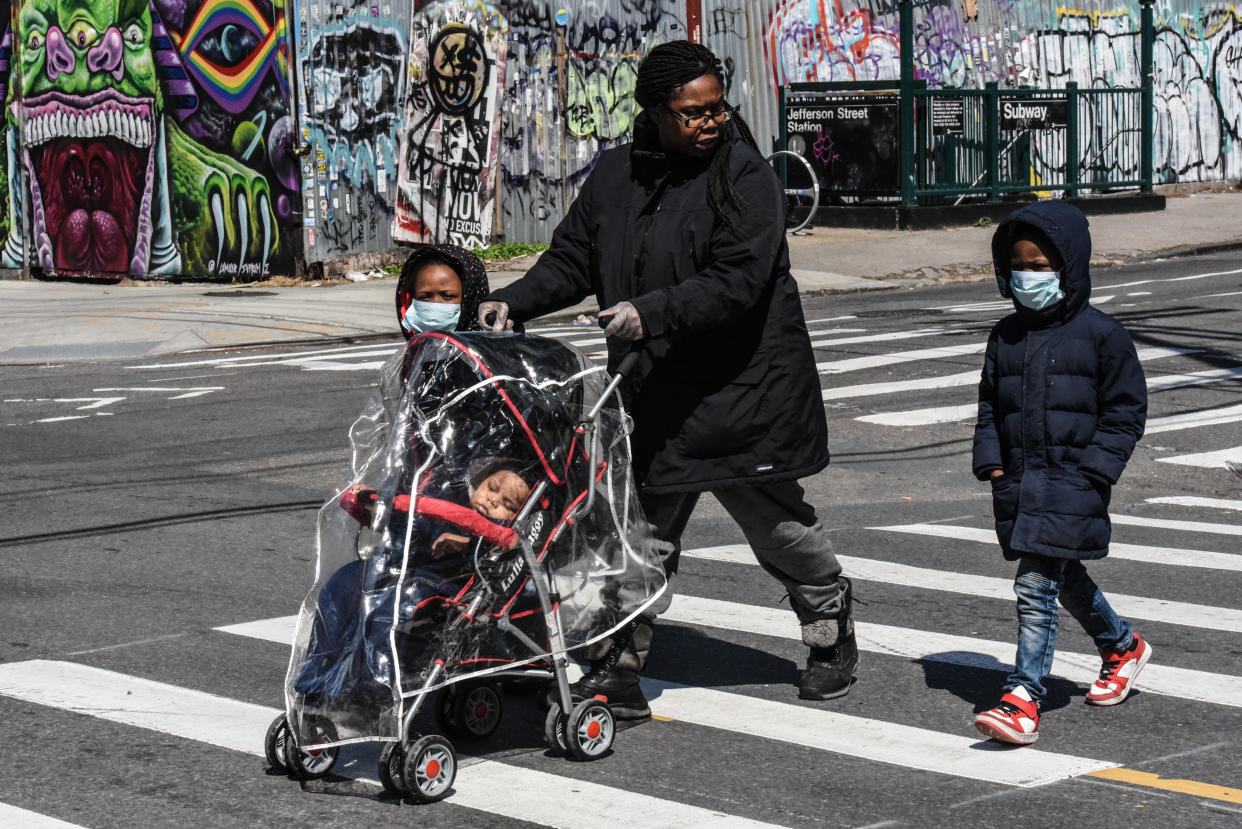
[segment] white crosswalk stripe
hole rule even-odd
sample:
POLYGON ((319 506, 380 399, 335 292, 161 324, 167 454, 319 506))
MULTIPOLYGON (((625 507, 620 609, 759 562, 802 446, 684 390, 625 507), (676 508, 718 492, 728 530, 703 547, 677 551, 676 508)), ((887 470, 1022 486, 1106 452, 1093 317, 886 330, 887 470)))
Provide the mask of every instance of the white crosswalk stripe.
MULTIPOLYGON (((1216 569, 1227 571, 1242 572, 1242 555, 1187 549, 1161 547, 1114 542, 1109 545, 1109 555, 1114 558, 1164 565, 1216 569)), ((994 530, 937 523, 874 527, 870 529, 976 542, 992 545, 998 543, 994 530)), ((1124 520, 1116 523, 1124 524, 1124 520)))
POLYGON ((1016 754, 972 737, 951 735, 906 725, 847 715, 821 709, 684 686, 645 678, 642 683, 655 714, 719 729, 824 750, 883 763, 1007 785, 1024 787, 1035 786, 1117 765, 1108 762, 1046 752, 1016 754))
POLYGON ((1221 499, 1195 496, 1160 496, 1146 499, 1148 503, 1196 507, 1242 511, 1242 500, 1221 499))
MULTIPOLYGON (((1155 518, 1126 515, 1111 515, 1111 524, 1125 526, 1137 526, 1203 533, 1229 535, 1242 535, 1242 526, 1237 525, 1206 522, 1155 518)), ((1151 502, 1158 502, 1160 499, 1147 499, 1151 502)))
MULTIPOLYGON (((857 421, 888 426, 916 426, 958 422, 974 418, 977 414, 977 401, 963 404, 943 405, 920 409, 872 414, 856 417, 857 421)), ((1147 378, 1149 392, 1166 391, 1173 388, 1209 383, 1232 378, 1234 369, 1215 369, 1189 374, 1147 378)), ((1148 432, 1163 431, 1242 420, 1242 415, 1231 410, 1229 414, 1219 413, 1221 419, 1210 422, 1191 413, 1173 418, 1155 420, 1156 429, 1149 424, 1148 432)), ((1144 363, 1164 358, 1200 353, 1197 349, 1157 347, 1138 350, 1138 356, 1144 363)), ((915 383, 891 384, 891 391, 896 392, 918 388, 937 388, 941 386, 922 381, 925 385, 915 383)), ((949 376, 962 380, 952 385, 968 385, 966 379, 973 376, 973 382, 977 384, 979 376, 977 371, 972 374, 968 372, 949 376)), ((1242 377, 1242 367, 1237 370, 1242 377)), ((829 399, 826 391, 825 400, 829 399)))
MULTIPOLYGON (((74 663, 35 660, 0 664, 0 695, 150 730, 253 755, 262 755, 262 734, 281 711, 74 663)), ((771 825, 655 797, 487 760, 463 761, 454 788, 452 803, 519 820, 565 827, 631 826, 634 814, 653 815, 663 826, 674 827, 702 825, 752 827, 771 825)))
POLYGON ((1181 429, 1230 423, 1242 421, 1242 405, 1229 406, 1155 418, 1148 420, 1145 429, 1145 434, 1150 434, 1181 429))
POLYGON ((831 361, 817 362, 817 369, 823 374, 836 374, 903 363, 927 361, 965 356, 983 353, 986 348, 986 342, 976 342, 964 344, 912 350, 831 361))
POLYGON ((0 803, 0 826, 16 829, 83 829, 80 825, 64 821, 11 805, 0 803))
MULTIPOLYGON (((856 622, 859 650, 918 660, 940 662, 987 669, 1006 669, 1014 663, 1015 643, 946 634, 922 629, 856 622)), ((788 639, 800 639, 800 633, 788 610, 783 608, 763 608, 717 600, 677 595, 663 620, 788 639)), ((1227 696, 1242 691, 1242 677, 1177 668, 1151 663, 1144 669, 1141 687, 1145 692, 1242 708, 1242 699, 1227 696)), ((1084 685, 1092 683, 1100 671, 1100 657, 1096 654, 1077 654, 1058 648, 1054 659, 1053 674, 1084 685)))
MULTIPOLYGON (((1017 786, 1038 785, 1115 764, 1097 760, 1054 754, 1018 758, 1011 754, 1007 757, 1020 762, 1008 763, 989 753, 994 748, 970 737, 943 734, 899 724, 830 712, 805 706, 749 698, 740 695, 643 678, 643 685, 654 714, 720 729, 831 751, 874 761, 1017 786)), ((799 635, 790 612, 677 595, 664 619, 783 637, 799 635)), ((292 639, 295 617, 283 617, 221 628, 217 630, 286 644, 292 639)), ((904 630, 867 626, 879 640, 901 637, 904 630)), ((867 648, 860 632, 860 646, 867 648)))
MULTIPOLYGON (((896 626, 857 622, 860 649, 879 653, 982 667, 1012 664, 1014 643, 957 636, 896 626), (987 656, 988 662, 981 662, 977 655, 987 656)), ((742 631, 781 638, 800 638, 799 628, 788 609, 761 607, 679 594, 674 597, 671 608, 661 619, 721 629, 742 631)), ((1149 692, 1180 698, 1242 707, 1242 677, 1151 664, 1144 672, 1143 688, 1149 692)), ((919 569, 841 556, 846 573, 861 580, 874 580, 906 586, 921 586, 915 583, 936 571, 911 572, 919 569)), ((1012 581, 951 574, 949 578, 923 586, 927 589, 953 590, 970 595, 1013 601, 1012 581)), ((292 641, 296 616, 286 616, 220 627, 219 631, 286 645, 292 641)), ((1086 685, 1095 679, 1100 664, 1098 655, 1068 653, 1058 649, 1056 660, 1069 667, 1056 669, 1058 673, 1086 685)), ((683 556, 743 563, 750 551, 740 546, 683 551, 683 556)), ((1133 612, 1159 600, 1126 601, 1130 597, 1108 596, 1120 613, 1136 618, 1150 618, 1133 612)), ((1177 616, 1160 616, 1157 620, 1192 626, 1198 626, 1177 616)))
POLYGON ((1157 459, 1158 462, 1209 468, 1230 468, 1230 464, 1242 465, 1242 445, 1219 450, 1181 455, 1157 459))

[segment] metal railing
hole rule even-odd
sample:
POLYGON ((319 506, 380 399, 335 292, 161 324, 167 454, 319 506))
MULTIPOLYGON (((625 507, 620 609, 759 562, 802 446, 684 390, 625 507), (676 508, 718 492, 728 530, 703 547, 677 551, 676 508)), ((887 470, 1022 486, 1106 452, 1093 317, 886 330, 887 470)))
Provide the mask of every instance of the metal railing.
POLYGON ((1026 193, 1078 196, 1084 193, 1143 188, 1141 124, 1142 90, 1137 88, 1080 89, 1072 82, 1063 90, 999 90, 995 85, 973 90, 915 90, 916 137, 914 194, 919 203, 943 203, 947 197, 956 197, 955 204, 975 195, 994 201, 1007 194, 1026 193))

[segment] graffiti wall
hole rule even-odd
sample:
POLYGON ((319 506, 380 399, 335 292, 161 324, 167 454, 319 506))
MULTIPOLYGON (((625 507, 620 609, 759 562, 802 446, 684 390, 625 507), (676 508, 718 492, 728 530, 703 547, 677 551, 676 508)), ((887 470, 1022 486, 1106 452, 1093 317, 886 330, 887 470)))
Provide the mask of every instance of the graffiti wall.
MULTIPOLYGON (((1075 4, 1045 0, 914 0, 915 73, 932 87, 981 88, 985 83, 1060 88, 1072 80, 1084 88, 1139 87, 1140 9, 1137 2, 1092 1, 1075 4)), ((1221 0, 1165 0, 1156 3, 1155 83, 1156 109, 1155 171, 1161 182, 1232 180, 1242 175, 1242 9, 1221 0)), ((766 65, 749 64, 751 85, 761 86, 755 76, 761 73, 769 89, 792 81, 897 80, 900 68, 898 3, 894 0, 763 0, 732 5, 745 9, 746 37, 763 40, 766 65)), ((730 48, 730 40, 715 36, 715 21, 705 12, 706 43, 722 50, 730 48)), ((758 134, 776 135, 775 123, 760 116, 758 134)), ((736 28, 740 15, 721 13, 736 28)), ((729 4, 707 0, 704 4, 726 9, 729 4)))
POLYGON ((300 239, 296 223, 298 182, 288 90, 286 20, 283 5, 265 0, 91 0, 70 4, 41 0, 22 0, 14 6, 13 23, 0 46, 0 72, 6 76, 5 175, 0 266, 51 274, 160 276, 179 275, 246 280, 291 270, 300 239))
POLYGON ((310 0, 297 4, 298 23, 294 34, 300 145, 301 223, 307 260, 318 261, 343 254, 388 249, 393 245, 392 224, 396 202, 400 132, 406 92, 406 75, 411 7, 408 2, 348 4, 323 0, 310 0))
POLYGON ((501 157, 503 232, 509 240, 546 240, 600 155, 608 148, 627 141, 636 111, 632 96, 638 63, 645 51, 658 43, 687 37, 682 0, 590 0, 560 4, 543 0, 500 3, 508 22, 508 67, 503 109, 501 157))
MULTIPOLYGON (((449 241, 471 246, 497 241, 545 241, 604 150, 628 140, 636 112, 632 94, 640 57, 655 44, 696 34, 723 58, 728 97, 740 106, 765 150, 776 146, 778 86, 799 81, 897 80, 900 62, 897 0, 497 0, 301 0, 76 0, 13 0, 11 22, 0 42, 0 75, 7 96, 0 206, 0 266, 46 273, 253 279, 345 254, 391 249, 398 241, 449 241)), ((1140 84, 1138 0, 914 0, 915 73, 932 87, 1032 86, 1133 87, 1140 84)), ((1222 0, 1157 0, 1155 54, 1156 174, 1159 181, 1230 181, 1242 176, 1242 9, 1222 0)), ((1103 138, 1092 164, 1134 168, 1136 133, 1103 138)))
POLYGON ((415 15, 408 65, 409 85, 402 136, 398 199, 394 236, 402 242, 446 242, 468 248, 486 247, 491 237, 497 178, 497 161, 500 132, 500 101, 505 86, 505 21, 494 7, 481 4, 448 3, 429 4, 415 15))

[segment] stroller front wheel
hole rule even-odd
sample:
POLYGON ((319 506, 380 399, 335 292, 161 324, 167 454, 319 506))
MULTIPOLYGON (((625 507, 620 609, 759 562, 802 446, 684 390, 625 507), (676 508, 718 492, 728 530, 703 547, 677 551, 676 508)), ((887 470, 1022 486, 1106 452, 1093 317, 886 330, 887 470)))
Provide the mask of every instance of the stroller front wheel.
POLYGON ((545 742, 552 751, 564 754, 567 750, 565 735, 565 728, 566 718, 558 702, 552 702, 549 707, 545 718, 544 731, 545 742))
MULTIPOLYGON (((298 745, 295 735, 290 731, 284 743, 284 757, 286 769, 297 778, 305 780, 318 779, 328 774, 334 766, 339 754, 339 746, 311 749, 304 749, 298 745)), ((321 720, 312 724, 310 731, 313 735, 313 744, 333 742, 336 738, 336 733, 331 723, 325 720, 321 720)))
POLYGON ((579 760, 594 760, 606 755, 611 748, 616 734, 615 720, 607 703, 594 699, 586 699, 576 705, 565 722, 564 731, 564 739, 571 756, 579 760))
POLYGON ((402 778, 406 755, 400 742, 390 742, 385 744, 380 755, 378 767, 378 774, 381 784, 386 792, 395 795, 404 795, 406 790, 403 778, 402 778))
POLYGON ((265 757, 270 767, 276 771, 285 772, 289 771, 285 761, 286 744, 289 740, 290 736, 288 721, 285 714, 281 714, 270 723, 265 735, 264 746, 265 757))
POLYGON ((452 745, 448 740, 437 735, 427 735, 415 741, 405 753, 405 761, 402 773, 402 779, 409 795, 417 802, 427 803, 439 801, 450 793, 457 772, 457 758, 452 745))

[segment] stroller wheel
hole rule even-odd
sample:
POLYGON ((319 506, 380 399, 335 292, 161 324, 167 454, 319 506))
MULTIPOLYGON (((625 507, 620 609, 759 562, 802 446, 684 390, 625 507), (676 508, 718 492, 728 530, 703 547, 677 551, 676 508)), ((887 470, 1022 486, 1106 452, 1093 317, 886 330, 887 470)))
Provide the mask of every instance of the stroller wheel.
POLYGON ((457 770, 457 758, 451 743, 439 735, 428 735, 417 740, 406 750, 402 778, 406 789, 411 798, 418 802, 427 803, 438 801, 447 796, 451 790, 457 770))
POLYGON ((485 738, 494 732, 499 724, 503 709, 502 699, 499 687, 490 682, 471 686, 455 695, 452 712, 453 733, 477 739, 485 738))
POLYGON ((548 709, 544 726, 544 736, 545 742, 552 751, 559 753, 565 753, 567 749, 564 732, 564 728, 566 720, 559 703, 553 702, 548 709))
MULTIPOLYGON (((321 778, 330 772, 340 754, 337 746, 305 750, 299 746, 291 730, 284 744, 284 758, 287 771, 300 779, 307 780, 321 778)), ((334 741, 336 737, 335 730, 328 720, 317 720, 312 725, 310 730, 315 744, 334 741)))
POLYGON ((614 718, 608 704, 596 699, 586 699, 576 705, 565 722, 565 741, 571 756, 580 760, 595 760, 607 754, 612 746, 616 731, 614 718))
POLYGON ((381 784, 386 792, 396 795, 404 795, 406 791, 402 776, 405 760, 405 752, 400 742, 387 742, 381 752, 378 765, 378 773, 381 784))
POLYGON ((289 771, 285 761, 286 744, 290 738, 290 732, 286 715, 282 714, 272 721, 267 730, 264 742, 265 756, 270 767, 275 770, 283 772, 289 771))

